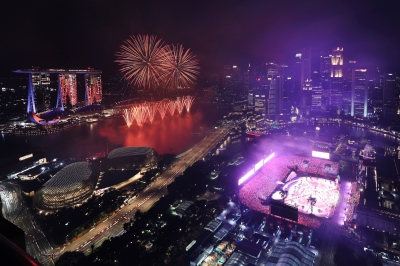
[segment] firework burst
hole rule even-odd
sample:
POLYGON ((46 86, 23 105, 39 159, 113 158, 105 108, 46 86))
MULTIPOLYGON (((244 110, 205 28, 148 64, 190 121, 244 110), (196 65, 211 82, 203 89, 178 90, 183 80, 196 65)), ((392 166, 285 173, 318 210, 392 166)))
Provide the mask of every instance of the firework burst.
POLYGON ((166 74, 167 64, 170 52, 164 44, 161 39, 157 39, 156 36, 139 35, 137 36, 132 36, 120 46, 120 51, 116 53, 117 58, 116 62, 120 64, 121 68, 120 70, 128 81, 139 87, 148 88, 154 88, 159 86, 161 80, 166 74))
POLYGON ((190 48, 185 51, 182 45, 172 45, 167 47, 168 53, 167 62, 168 64, 166 69, 164 81, 166 87, 174 89, 181 88, 186 88, 193 84, 199 74, 199 69, 198 62, 195 58, 195 56, 190 52, 190 48))

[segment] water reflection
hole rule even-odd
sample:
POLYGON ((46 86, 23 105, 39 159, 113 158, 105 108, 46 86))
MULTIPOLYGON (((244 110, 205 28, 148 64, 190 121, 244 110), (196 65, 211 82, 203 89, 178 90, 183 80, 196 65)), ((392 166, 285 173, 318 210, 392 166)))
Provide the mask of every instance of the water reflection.
POLYGON ((122 124, 120 119, 109 120, 111 122, 103 124, 100 128, 98 132, 100 136, 105 137, 110 143, 117 144, 121 146, 148 146, 154 148, 159 154, 168 153, 180 153, 190 148, 195 143, 203 138, 207 127, 203 120, 203 115, 200 111, 193 114, 175 115, 173 117, 167 116, 162 120, 157 116, 151 125, 148 121, 141 127, 134 123, 130 128, 127 128, 123 122, 122 124), (201 134, 191 134, 193 133, 203 133, 201 134))

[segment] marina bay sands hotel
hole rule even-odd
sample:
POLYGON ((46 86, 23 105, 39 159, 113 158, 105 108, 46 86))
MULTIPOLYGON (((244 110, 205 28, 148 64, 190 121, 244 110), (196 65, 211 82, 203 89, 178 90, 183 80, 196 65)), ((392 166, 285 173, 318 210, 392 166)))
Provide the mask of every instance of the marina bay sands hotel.
POLYGON ((28 74, 28 90, 27 113, 36 113, 38 112, 36 95, 41 95, 42 101, 44 103, 42 107, 43 111, 54 108, 50 104, 50 93, 44 90, 49 90, 50 82, 50 75, 57 75, 58 82, 56 108, 63 111, 68 102, 71 106, 75 106, 79 104, 88 105, 94 104, 102 101, 102 90, 101 71, 90 68, 86 70, 72 69, 74 70, 58 69, 43 69, 36 68, 32 69, 23 69, 14 71, 15 73, 28 74), (79 99, 78 100, 77 85, 77 75, 84 75, 85 91, 84 101, 79 99))

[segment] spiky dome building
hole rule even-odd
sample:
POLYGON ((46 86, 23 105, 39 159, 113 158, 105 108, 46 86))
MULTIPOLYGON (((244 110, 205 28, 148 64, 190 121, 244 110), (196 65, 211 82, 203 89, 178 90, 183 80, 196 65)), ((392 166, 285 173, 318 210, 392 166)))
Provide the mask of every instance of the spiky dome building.
POLYGON ((56 211, 63 208, 73 207, 87 200, 92 196, 99 174, 98 170, 95 170, 91 164, 87 162, 76 162, 78 163, 73 163, 65 167, 56 174, 39 189, 34 195, 33 200, 34 205, 37 209, 45 211, 56 211))

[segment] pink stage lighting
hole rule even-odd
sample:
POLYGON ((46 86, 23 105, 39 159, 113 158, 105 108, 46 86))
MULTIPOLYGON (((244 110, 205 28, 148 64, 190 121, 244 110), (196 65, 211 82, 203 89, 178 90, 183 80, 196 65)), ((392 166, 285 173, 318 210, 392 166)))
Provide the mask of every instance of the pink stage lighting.
POLYGON ((315 157, 319 158, 328 159, 329 161, 330 157, 330 154, 326 152, 312 151, 312 156, 315 157))
POLYGON ((275 155, 275 153, 273 153, 266 158, 260 161, 256 164, 252 170, 251 170, 238 180, 238 185, 240 186, 242 184, 250 177, 259 169, 266 163, 272 159, 275 155))
POLYGON ((262 167, 264 163, 263 164, 263 160, 259 161, 258 163, 256 163, 254 167, 255 171, 256 171, 262 167))
POLYGON ((270 160, 275 156, 275 153, 272 153, 272 154, 268 156, 268 157, 264 159, 264 164, 268 162, 270 160))
POLYGON ((240 179, 239 178, 238 185, 240 185, 245 181, 251 176, 253 175, 255 171, 254 172, 254 168, 251 170, 241 178, 240 179))

